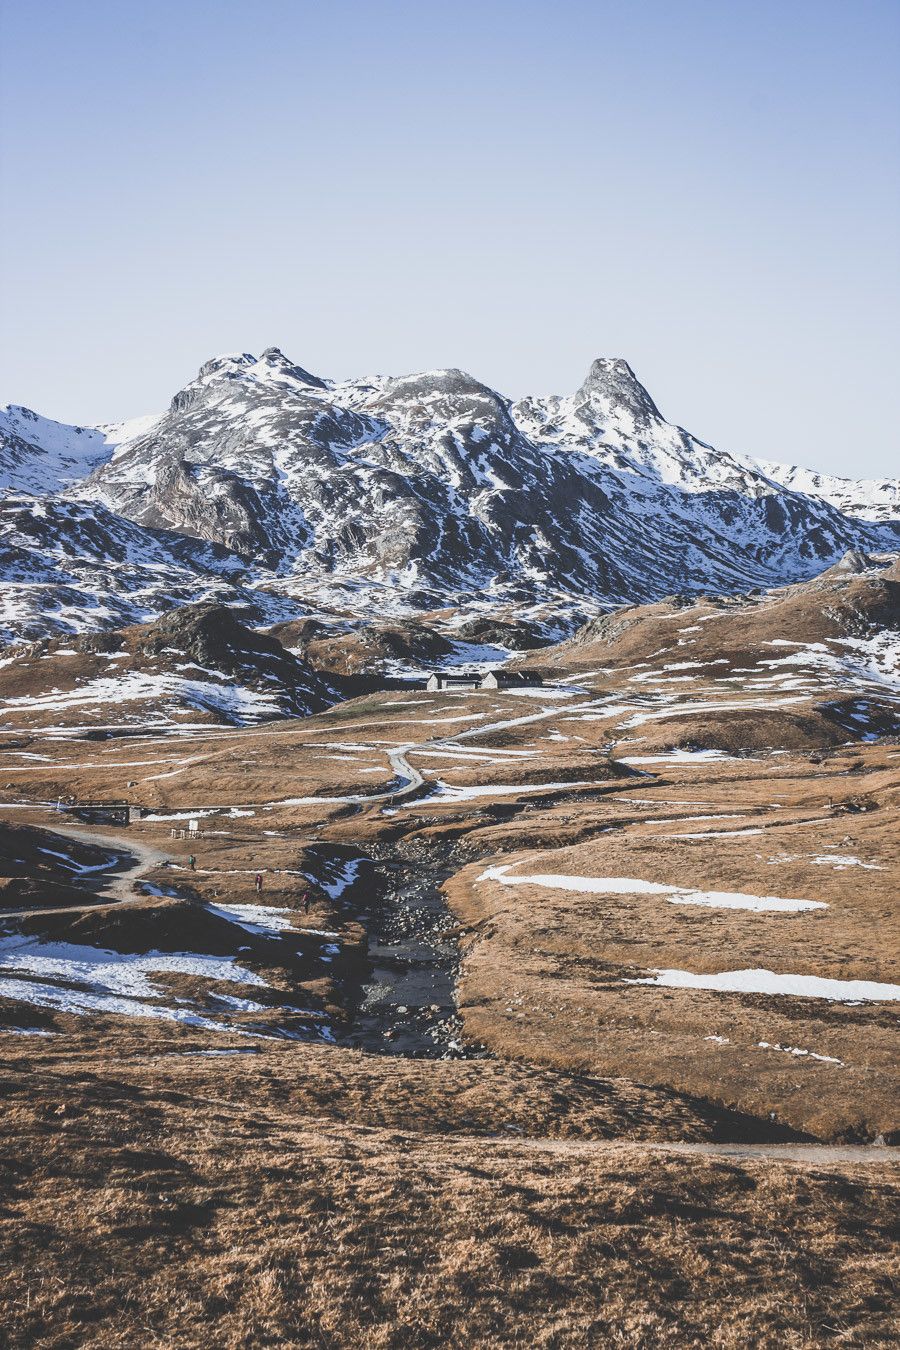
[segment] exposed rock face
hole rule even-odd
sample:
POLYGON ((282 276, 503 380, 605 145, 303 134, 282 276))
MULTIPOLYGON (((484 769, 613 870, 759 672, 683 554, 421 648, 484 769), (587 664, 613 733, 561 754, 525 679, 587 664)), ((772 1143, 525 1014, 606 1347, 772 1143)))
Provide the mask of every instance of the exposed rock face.
POLYGON ((291 714, 298 715, 321 711, 336 698, 329 683, 305 662, 283 648, 275 638, 247 627, 232 610, 212 603, 179 607, 150 624, 133 626, 117 631, 86 634, 75 640, 55 638, 8 649, 0 673, 0 718, 8 725, 27 727, 64 725, 105 726, 110 723, 182 727, 196 721, 242 725, 291 714))
POLYGON ((484 618, 469 619, 456 629, 456 634, 459 638, 472 643, 494 645, 507 648, 513 651, 527 651, 543 646, 544 642, 533 626, 523 621, 512 621, 501 619, 484 618))
POLYGON ((204 599, 254 601, 241 587, 249 572, 243 560, 222 547, 175 532, 144 528, 99 504, 53 496, 0 495, 0 640, 29 639, 55 632, 74 632, 139 622, 171 606, 204 599))
MULTIPOLYGON (((47 586, 70 585, 72 606, 90 588, 143 597, 143 617, 190 597, 250 602, 269 623, 331 604, 338 610, 385 614, 450 605, 500 608, 549 604, 572 619, 611 603, 652 600, 673 591, 739 590, 807 579, 848 552, 900 546, 900 509, 873 522, 846 515, 824 497, 786 487, 751 462, 720 452, 667 423, 625 360, 598 359, 575 394, 511 402, 461 370, 331 383, 312 375, 273 347, 257 358, 247 352, 208 361, 159 418, 100 429, 63 428, 17 410, 0 445, 0 483, 35 486, 51 450, 64 465, 48 485, 67 494, 52 499, 34 530, 36 580, 47 586), (129 532, 127 562, 140 572, 149 548, 168 550, 173 569, 160 587, 124 573, 122 557, 107 589, 100 584, 100 561, 86 578, 72 539, 87 528, 129 532), (176 559, 171 539, 186 535, 194 552, 176 559)), ((94 620, 107 623, 139 617, 122 602, 107 616, 96 599, 94 620)), ((15 612, 7 620, 11 631, 35 631, 15 612)), ((1 563, 8 578, 24 565, 15 559, 1 563)), ((82 599, 79 625, 92 605, 82 599)))
POLYGON ((839 561, 821 576, 855 574, 860 574, 874 567, 873 560, 864 553, 856 549, 852 549, 847 551, 839 561))
POLYGON ((133 629, 130 645, 136 657, 158 658, 175 653, 196 663, 198 668, 208 668, 247 684, 277 683, 289 698, 300 698, 304 705, 315 703, 322 707, 328 705, 327 690, 309 667, 285 649, 276 638, 248 627, 232 609, 212 604, 201 604, 174 609, 146 627, 133 629))
POLYGON ((352 629, 345 625, 338 631, 326 629, 314 620, 275 625, 272 631, 289 649, 301 652, 304 659, 326 675, 350 676, 378 672, 389 673, 392 667, 406 668, 429 665, 455 653, 454 643, 424 624, 416 623, 385 625, 374 623, 364 623, 352 629))
POLYGON ((796 491, 828 501, 848 517, 875 522, 895 523, 900 515, 900 479, 857 480, 768 461, 756 461, 755 465, 775 482, 796 491))

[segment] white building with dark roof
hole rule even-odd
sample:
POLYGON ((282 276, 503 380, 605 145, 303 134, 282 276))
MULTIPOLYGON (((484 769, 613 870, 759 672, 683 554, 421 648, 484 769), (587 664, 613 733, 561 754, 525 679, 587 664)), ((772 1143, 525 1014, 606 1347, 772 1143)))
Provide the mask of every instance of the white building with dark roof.
POLYGON ((508 671, 501 668, 486 672, 481 678, 480 687, 486 689, 498 689, 542 686, 543 682, 542 677, 531 671, 508 671))

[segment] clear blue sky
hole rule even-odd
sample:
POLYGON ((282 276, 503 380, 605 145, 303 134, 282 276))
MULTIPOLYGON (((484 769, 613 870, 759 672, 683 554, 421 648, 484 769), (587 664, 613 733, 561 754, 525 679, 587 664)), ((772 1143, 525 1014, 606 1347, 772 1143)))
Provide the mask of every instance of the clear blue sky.
POLYGON ((3 396, 64 420, 91 422, 158 410, 211 354, 279 345, 306 367, 330 377, 459 365, 509 394, 573 390, 596 354, 626 356, 667 415, 718 446, 859 476, 897 472, 900 153, 896 75, 900 44, 900 5, 894 0, 460 0, 452 4, 382 0, 2 0, 3 396))

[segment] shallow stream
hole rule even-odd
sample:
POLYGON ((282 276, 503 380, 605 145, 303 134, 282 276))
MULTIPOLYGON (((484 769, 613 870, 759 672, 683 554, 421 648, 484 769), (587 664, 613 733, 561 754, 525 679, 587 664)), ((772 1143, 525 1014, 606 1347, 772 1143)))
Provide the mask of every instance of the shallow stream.
POLYGON ((462 864, 445 849, 437 853, 417 845, 382 847, 371 851, 376 868, 371 907, 358 915, 369 932, 369 963, 363 978, 350 1030, 341 1037, 342 1043, 381 1053, 428 1058, 468 1058, 485 1053, 463 1043, 455 993, 460 956, 455 935, 457 924, 448 909, 440 886, 462 864))

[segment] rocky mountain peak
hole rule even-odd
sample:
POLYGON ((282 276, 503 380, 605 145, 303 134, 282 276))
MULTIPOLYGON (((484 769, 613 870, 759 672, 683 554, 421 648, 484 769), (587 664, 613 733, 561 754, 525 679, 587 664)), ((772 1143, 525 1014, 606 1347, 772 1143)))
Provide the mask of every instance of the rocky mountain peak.
POLYGON ((279 348, 272 347, 266 349, 259 358, 251 352, 228 353, 212 358, 201 366, 196 377, 172 397, 169 412, 173 414, 184 413, 201 403, 207 402, 211 392, 216 399, 230 389, 250 390, 270 385, 273 389, 284 388, 286 383, 299 383, 316 389, 326 389, 324 382, 290 361, 279 348))
POLYGON ((872 559, 860 551, 852 548, 844 554, 837 565, 840 569, 849 572, 860 573, 870 569, 873 565, 872 559))
POLYGON ((246 368, 254 364, 257 359, 250 353, 227 353, 210 359, 201 366, 198 373, 198 379, 210 379, 219 375, 228 375, 233 376, 239 374, 242 368, 246 368))
POLYGON ((386 415, 410 416, 415 420, 431 419, 436 417, 488 424, 511 431, 508 402, 494 390, 462 370, 450 368, 421 372, 389 380, 377 397, 367 405, 369 410, 386 415))
POLYGON ((817 580, 834 577, 858 575, 870 570, 876 565, 871 557, 858 549, 852 548, 845 552, 838 562, 821 574, 817 580))
POLYGON ((270 369, 273 373, 287 377, 316 388, 323 390, 327 388, 326 382, 291 361, 280 348, 274 346, 265 349, 254 364, 264 366, 270 369))
POLYGON ((648 392, 638 379, 628 362, 621 358, 598 358, 593 361, 585 380, 575 395, 576 404, 604 405, 610 410, 624 409, 638 422, 662 420, 660 412, 648 392))
POLYGON ((271 384, 284 387, 285 382, 299 383, 312 389, 327 390, 326 382, 290 360, 280 348, 274 346, 265 349, 258 357, 250 352, 223 354, 208 361, 201 366, 196 379, 179 392, 172 401, 171 410, 177 412, 192 406, 210 385, 216 386, 221 382, 236 382, 260 385, 271 384))

